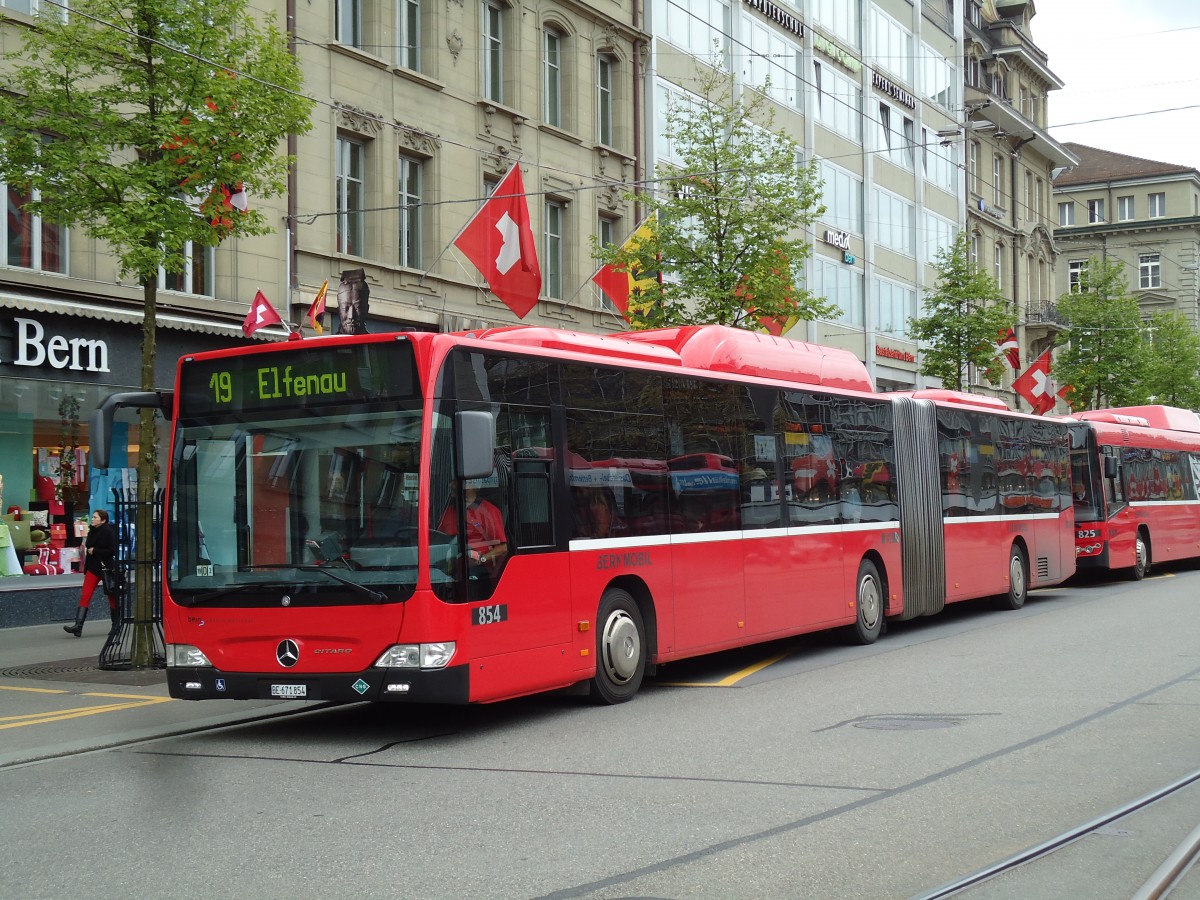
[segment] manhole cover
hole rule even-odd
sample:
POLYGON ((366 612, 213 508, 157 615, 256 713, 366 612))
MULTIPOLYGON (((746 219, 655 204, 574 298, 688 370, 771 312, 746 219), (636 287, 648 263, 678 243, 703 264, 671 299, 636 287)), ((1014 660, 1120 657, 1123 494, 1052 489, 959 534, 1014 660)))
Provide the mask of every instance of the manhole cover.
POLYGON ((883 716, 863 720, 853 723, 854 727, 875 730, 920 730, 937 729, 953 727, 960 724, 960 720, 951 718, 939 717, 888 717, 883 716))
POLYGON ((73 683, 90 683, 132 686, 151 686, 165 683, 165 671, 161 669, 146 669, 114 671, 98 669, 96 657, 83 658, 39 663, 25 666, 0 669, 0 678, 32 679, 73 683))

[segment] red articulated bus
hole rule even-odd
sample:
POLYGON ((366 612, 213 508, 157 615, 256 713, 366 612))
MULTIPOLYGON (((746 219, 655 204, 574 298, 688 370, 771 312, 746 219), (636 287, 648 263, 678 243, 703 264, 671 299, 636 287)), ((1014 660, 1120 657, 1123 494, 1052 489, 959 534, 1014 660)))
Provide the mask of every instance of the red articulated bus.
POLYGON ((1143 579, 1154 561, 1161 562, 1200 557, 1200 417, 1190 410, 1151 405, 1080 412, 1072 416, 1082 423, 1072 428, 1072 477, 1075 500, 1077 567, 1081 569, 1126 569, 1134 579, 1143 579))
POLYGON ((1018 609, 1030 588, 1060 583, 1075 572, 1068 424, 1011 412, 998 403, 943 391, 876 395, 863 364, 849 353, 716 325, 601 336, 526 326, 455 334, 418 333, 328 337, 184 356, 173 395, 114 394, 94 416, 93 447, 104 446, 117 407, 161 405, 174 420, 166 499, 163 604, 170 694, 180 699, 301 698, 330 701, 489 702, 583 683, 601 703, 628 700, 655 666, 687 657, 818 630, 839 629, 853 642, 870 643, 887 620, 936 614, 947 602, 994 595, 1018 609), (1001 502, 997 471, 1034 471, 1034 459, 1057 480, 1049 506, 1001 502), (837 462, 814 483, 797 482, 816 454, 837 462))

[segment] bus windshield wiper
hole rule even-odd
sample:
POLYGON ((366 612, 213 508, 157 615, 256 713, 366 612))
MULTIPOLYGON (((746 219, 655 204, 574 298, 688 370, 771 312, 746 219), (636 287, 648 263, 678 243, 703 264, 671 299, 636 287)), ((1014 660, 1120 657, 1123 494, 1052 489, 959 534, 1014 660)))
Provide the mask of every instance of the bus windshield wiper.
POLYGON ((192 607, 202 605, 208 602, 219 598, 248 590, 252 588, 278 587, 277 583, 271 582, 244 582, 234 585, 212 590, 196 596, 185 598, 181 597, 176 600, 180 605, 192 607))
POLYGON ((352 588, 377 603, 384 603, 387 599, 386 594, 371 589, 361 584, 336 574, 327 567, 311 565, 294 566, 300 571, 321 573, 340 583, 352 588))

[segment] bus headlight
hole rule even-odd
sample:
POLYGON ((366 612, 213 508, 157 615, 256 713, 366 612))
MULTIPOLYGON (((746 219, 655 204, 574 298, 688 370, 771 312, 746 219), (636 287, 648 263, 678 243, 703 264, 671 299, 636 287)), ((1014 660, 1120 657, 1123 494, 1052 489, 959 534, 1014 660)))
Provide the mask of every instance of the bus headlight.
POLYGON ((168 667, 212 667, 212 663, 200 649, 192 645, 176 644, 168 644, 166 650, 166 661, 168 667))
POLYGON ((448 665, 454 655, 456 647, 456 642, 436 642, 427 644, 411 645, 394 645, 389 648, 379 657, 374 665, 379 668, 413 668, 440 669, 448 665))

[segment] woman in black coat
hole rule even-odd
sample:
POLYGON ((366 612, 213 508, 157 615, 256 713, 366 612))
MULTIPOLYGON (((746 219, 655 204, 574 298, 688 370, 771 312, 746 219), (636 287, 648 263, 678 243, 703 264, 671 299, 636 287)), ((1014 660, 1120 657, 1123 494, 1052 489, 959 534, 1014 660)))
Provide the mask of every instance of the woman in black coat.
MULTIPOLYGON (((105 566, 116 566, 117 535, 115 526, 110 523, 108 511, 101 509, 92 512, 90 529, 84 543, 84 579, 82 596, 74 624, 70 626, 63 626, 66 632, 81 638, 83 624, 87 617, 92 597, 97 586, 103 583, 103 570, 105 566)), ((116 597, 106 593, 109 605, 113 631, 120 626, 116 597)))

